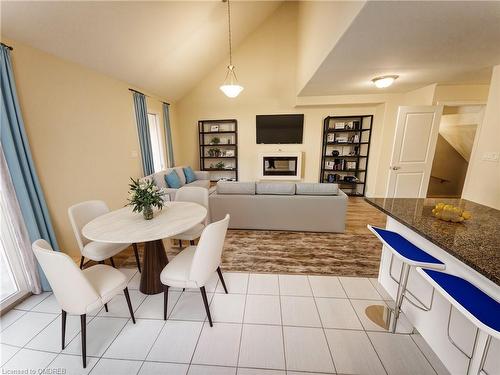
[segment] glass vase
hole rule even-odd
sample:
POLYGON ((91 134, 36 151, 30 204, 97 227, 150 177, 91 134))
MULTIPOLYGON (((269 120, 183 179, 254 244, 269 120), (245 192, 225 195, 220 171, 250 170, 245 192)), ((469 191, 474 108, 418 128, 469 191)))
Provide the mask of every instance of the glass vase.
POLYGON ((145 206, 143 210, 143 215, 145 220, 149 220, 153 219, 153 210, 151 206, 145 206))

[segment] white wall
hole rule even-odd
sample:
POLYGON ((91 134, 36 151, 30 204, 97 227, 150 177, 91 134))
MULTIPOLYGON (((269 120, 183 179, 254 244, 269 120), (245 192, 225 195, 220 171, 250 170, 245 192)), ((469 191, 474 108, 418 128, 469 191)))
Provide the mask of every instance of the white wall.
POLYGON ((463 84, 461 85, 438 85, 435 90, 433 102, 436 104, 454 105, 477 104, 486 104, 488 97, 490 85, 486 84, 475 84, 467 85, 463 84))
POLYGON ((477 140, 471 156, 466 183, 462 197, 500 210, 500 161, 496 161, 486 160, 491 153, 500 153, 500 65, 497 65, 493 70, 489 91, 487 104, 484 117, 483 122, 479 127, 476 136, 477 140))

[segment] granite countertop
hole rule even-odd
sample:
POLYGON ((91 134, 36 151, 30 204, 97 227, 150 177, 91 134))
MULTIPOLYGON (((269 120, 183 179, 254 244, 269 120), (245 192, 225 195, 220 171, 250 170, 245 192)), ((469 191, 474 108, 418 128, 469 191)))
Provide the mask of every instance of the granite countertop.
POLYGON ((462 199, 435 199, 413 198, 365 198, 367 202, 379 209, 391 217, 405 225, 474 269, 500 286, 500 211, 495 209, 462 199), (471 219, 461 223, 445 222, 434 217, 431 212, 435 205, 440 202, 457 206, 472 213, 471 219))

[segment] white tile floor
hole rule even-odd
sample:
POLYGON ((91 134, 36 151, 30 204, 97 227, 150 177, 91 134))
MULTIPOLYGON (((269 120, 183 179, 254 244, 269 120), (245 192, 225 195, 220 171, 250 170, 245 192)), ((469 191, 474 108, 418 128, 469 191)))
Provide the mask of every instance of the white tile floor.
POLYGON ((135 270, 125 270, 129 281, 130 293, 138 324, 132 324, 123 295, 119 295, 109 303, 109 313, 101 309, 88 316, 87 341, 88 367, 82 369, 80 353, 79 317, 69 315, 66 336, 67 348, 61 352, 60 343, 60 312, 53 294, 47 293, 32 297, 0 318, 1 365, 3 374, 10 370, 34 370, 38 373, 45 369, 54 373, 59 369, 64 369, 66 374, 113 374, 226 375, 389 374, 446 374, 444 367, 418 335, 410 335, 411 326, 403 315, 399 334, 393 335, 385 332, 366 318, 364 311, 368 305, 386 305, 392 302, 375 279, 320 276, 225 273, 229 294, 225 295, 220 283, 215 276, 207 288, 214 324, 212 329, 208 325, 200 293, 196 290, 172 290, 169 294, 169 318, 167 322, 162 321, 163 295, 146 296, 138 291, 139 275, 135 270))

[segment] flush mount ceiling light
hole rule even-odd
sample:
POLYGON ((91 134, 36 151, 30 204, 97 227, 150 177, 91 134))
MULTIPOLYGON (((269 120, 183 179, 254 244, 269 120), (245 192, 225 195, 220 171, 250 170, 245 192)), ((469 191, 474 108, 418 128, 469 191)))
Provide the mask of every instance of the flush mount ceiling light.
POLYGON ((399 76, 397 75, 391 75, 387 76, 383 76, 372 79, 373 84, 378 88, 385 88, 391 86, 394 82, 399 76))
POLYGON ((231 21, 230 0, 222 0, 223 2, 227 2, 228 22, 228 29, 229 51, 229 64, 227 68, 227 73, 223 85, 220 86, 220 90, 229 98, 234 98, 238 96, 244 88, 240 85, 238 83, 235 71, 235 67, 232 63, 232 54, 231 21))

